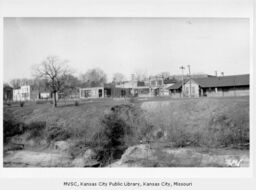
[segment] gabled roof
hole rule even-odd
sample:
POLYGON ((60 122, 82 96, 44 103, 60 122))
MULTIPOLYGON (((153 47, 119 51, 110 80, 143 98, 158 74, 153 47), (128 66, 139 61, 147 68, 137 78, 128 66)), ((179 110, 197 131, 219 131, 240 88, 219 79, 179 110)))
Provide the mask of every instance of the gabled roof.
POLYGON ((199 86, 204 87, 202 88, 213 87, 222 87, 239 86, 248 86, 249 84, 249 74, 244 74, 246 75, 240 75, 222 76, 218 77, 200 78, 192 78, 195 82, 199 84, 199 86))
MULTIPOLYGON (((192 78, 198 85, 204 88, 215 87, 221 87, 240 86, 249 86, 249 74, 246 74, 242 75, 234 75, 217 77, 199 78, 192 78)), ((178 82, 173 85, 167 88, 167 89, 171 90, 175 90, 181 88, 182 84, 182 82, 178 82)), ((184 84, 188 82, 189 80, 185 79, 187 80, 184 80, 184 84)))
POLYGON ((171 90, 175 90, 181 88, 182 86, 182 82, 178 82, 173 85, 167 88, 167 89, 171 90))
POLYGON ((178 82, 176 78, 175 80, 174 76, 173 78, 168 78, 164 79, 164 84, 168 84, 177 83, 178 82))

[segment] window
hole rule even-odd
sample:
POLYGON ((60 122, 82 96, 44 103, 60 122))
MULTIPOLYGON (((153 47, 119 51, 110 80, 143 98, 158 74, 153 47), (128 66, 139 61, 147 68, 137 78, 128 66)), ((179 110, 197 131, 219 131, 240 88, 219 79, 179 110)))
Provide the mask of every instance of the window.
POLYGON ((91 95, 91 90, 82 90, 82 97, 90 97, 91 95))

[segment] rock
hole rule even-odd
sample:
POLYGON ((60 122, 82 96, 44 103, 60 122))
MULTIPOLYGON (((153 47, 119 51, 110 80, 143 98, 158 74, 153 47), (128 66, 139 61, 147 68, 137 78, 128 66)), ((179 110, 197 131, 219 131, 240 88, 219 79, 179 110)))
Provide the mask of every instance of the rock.
POLYGON ((84 167, 85 163, 84 164, 84 159, 81 157, 77 158, 75 158, 72 162, 72 166, 75 167, 84 167))
POLYGON ((71 157, 66 154, 55 153, 43 152, 39 152, 23 150, 21 151, 17 151, 4 157, 4 166, 9 167, 14 167, 18 166, 23 167, 69 167, 70 165, 70 161, 71 157))
POLYGON ((83 157, 85 160, 91 160, 95 159, 97 155, 95 151, 92 149, 88 149, 84 152, 83 157))
POLYGON ((162 151, 163 156, 164 154, 164 159, 160 160, 160 165, 170 167, 193 167, 200 166, 200 164, 202 160, 202 154, 188 149, 178 148, 180 149, 167 149, 162 151))
POLYGON ((66 141, 56 141, 53 146, 54 149, 59 151, 66 152, 68 151, 70 147, 70 143, 69 143, 66 141))
POLYGON ((108 167, 248 167, 249 163, 249 157, 245 155, 239 155, 233 156, 235 155, 215 154, 207 154, 198 152, 194 149, 184 148, 165 148, 161 149, 157 148, 153 149, 148 145, 142 144, 144 145, 139 145, 128 148, 122 156, 120 160, 109 165, 108 167))
POLYGON ((86 161, 85 162, 84 168, 85 167, 99 167, 100 166, 100 162, 99 162, 96 160, 88 160, 86 161))
POLYGON ((72 162, 72 166, 75 167, 97 167, 101 164, 97 161, 92 159, 85 159, 82 157, 77 157, 79 158, 75 158, 72 162))
POLYGON ((72 161, 72 166, 77 167, 98 167, 100 164, 96 159, 97 154, 96 153, 93 149, 87 149, 82 156, 80 156, 76 158, 72 161))
POLYGON ((121 162, 124 163, 131 162, 143 159, 152 160, 156 159, 155 155, 154 157, 154 153, 153 149, 150 148, 150 145, 146 144, 142 144, 134 146, 128 148, 122 156, 121 158, 121 162))

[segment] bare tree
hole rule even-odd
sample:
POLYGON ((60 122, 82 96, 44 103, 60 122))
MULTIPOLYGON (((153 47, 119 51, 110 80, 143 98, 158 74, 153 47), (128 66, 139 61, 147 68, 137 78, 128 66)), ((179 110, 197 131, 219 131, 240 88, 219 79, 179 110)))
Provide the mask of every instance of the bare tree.
POLYGON ((102 86, 105 82, 106 84, 107 78, 107 76, 104 71, 99 68, 93 68, 95 69, 91 69, 86 72, 86 73, 81 75, 81 78, 82 82, 87 84, 91 87, 93 87, 102 86))
POLYGON ((161 77, 166 78, 170 77, 170 72, 162 72, 158 75, 161 77))
POLYGON ((57 107, 57 93, 61 91, 64 86, 65 82, 66 75, 70 74, 70 70, 66 64, 67 61, 61 61, 55 56, 49 56, 40 64, 35 66, 34 71, 35 76, 38 78, 45 79, 49 86, 53 95, 53 106, 56 107, 57 107))
POLYGON ((143 81, 147 79, 148 77, 148 75, 146 71, 144 70, 136 70, 135 73, 135 79, 139 81, 143 81))
POLYGON ((11 86, 15 89, 20 88, 22 84, 20 83, 22 83, 21 80, 22 79, 12 79, 10 82, 11 86))
POLYGON ((125 80, 125 76, 121 73, 114 73, 113 76, 113 82, 116 83, 120 83, 124 81, 125 80))

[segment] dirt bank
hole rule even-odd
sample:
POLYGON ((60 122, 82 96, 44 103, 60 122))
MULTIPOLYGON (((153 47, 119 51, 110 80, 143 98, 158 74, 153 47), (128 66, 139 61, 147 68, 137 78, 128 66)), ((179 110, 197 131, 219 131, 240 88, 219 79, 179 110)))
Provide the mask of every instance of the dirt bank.
POLYGON ((217 166, 224 167, 229 166, 225 161, 230 157, 239 155, 239 159, 232 158, 230 162, 244 166, 248 166, 249 130, 249 101, 247 97, 228 99, 224 98, 171 100, 137 102, 133 103, 98 102, 76 106, 65 106, 53 109, 50 105, 37 105, 33 104, 22 107, 4 107, 4 151, 4 167, 16 166, 39 167, 103 167, 119 160, 119 167, 126 166, 134 167, 138 166, 163 167, 180 167, 185 166, 198 167, 217 166), (128 165, 126 161, 120 164, 129 149, 140 144, 149 144, 153 151, 152 160, 145 164, 139 160, 145 160, 143 151, 135 156, 134 164, 128 165), (208 152, 201 152, 207 148, 208 152), (88 159, 88 151, 91 155, 88 159), (140 153, 143 158, 138 157, 140 153), (220 161, 219 166, 216 160, 220 161))

